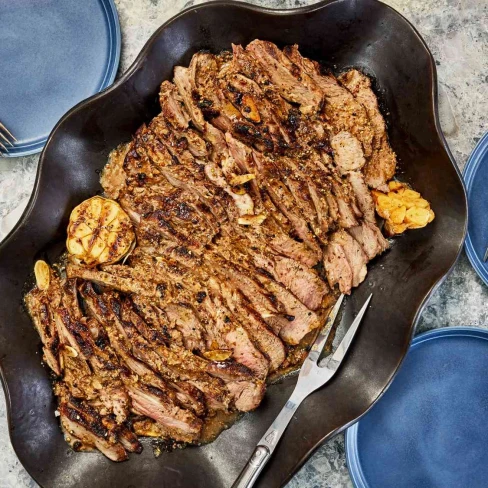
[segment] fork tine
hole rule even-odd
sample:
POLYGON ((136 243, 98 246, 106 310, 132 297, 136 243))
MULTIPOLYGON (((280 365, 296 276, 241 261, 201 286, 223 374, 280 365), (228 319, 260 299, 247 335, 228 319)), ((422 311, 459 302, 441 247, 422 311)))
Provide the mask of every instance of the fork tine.
POLYGON ((17 140, 4 125, 0 122, 0 129, 1 129, 8 134, 13 141, 17 142, 17 140))
POLYGON ((356 333, 364 315, 372 298, 372 294, 367 298, 367 299, 351 325, 334 353, 331 357, 331 361, 340 363, 345 356, 356 333))
POLYGON ((0 148, 3 150, 2 152, 1 150, 0 153, 4 154, 3 153, 4 150, 6 152, 8 152, 7 148, 0 142, 0 148))
POLYGON ((10 141, 1 131, 0 129, 0 137, 4 142, 5 140, 5 143, 11 146, 13 146, 12 142, 10 142, 10 141))
POLYGON ((488 261, 488 247, 487 247, 484 255, 483 262, 484 262, 488 261))
POLYGON ((325 324, 322 328, 315 341, 307 358, 316 363, 321 354, 329 335, 333 325, 335 321, 339 311, 345 295, 341 294, 328 316, 325 324))

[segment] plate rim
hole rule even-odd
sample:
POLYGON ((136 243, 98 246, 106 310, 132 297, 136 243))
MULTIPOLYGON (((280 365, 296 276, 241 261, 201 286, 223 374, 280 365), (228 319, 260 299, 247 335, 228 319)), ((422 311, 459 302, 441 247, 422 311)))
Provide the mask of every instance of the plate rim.
MULTIPOLYGON (((480 139, 472 151, 469 157, 463 172, 463 176, 466 188, 468 203, 469 204, 470 191, 476 174, 479 167, 482 162, 483 157, 488 155, 488 132, 486 132, 480 139)), ((470 236, 469 227, 469 214, 468 217, 468 225, 465 246, 466 253, 473 268, 478 275, 485 284, 488 285, 488 268, 476 252, 470 236)))
MULTIPOLYGON (((106 90, 114 81, 117 74, 120 62, 121 48, 121 32, 119 15, 115 4, 115 0, 94 0, 101 5, 108 26, 109 36, 109 58, 105 68, 105 72, 101 82, 96 90, 90 97, 106 90)), ((49 140, 50 134, 31 143, 16 145, 8 152, 1 155, 5 158, 12 158, 23 157, 39 153, 43 150, 49 140)), ((52 132, 59 122, 67 114, 63 114, 50 132, 52 132)), ((77 106, 80 102, 78 102, 73 108, 77 106)))
MULTIPOLYGON (((425 343, 433 340, 442 339, 449 337, 474 337, 478 339, 488 341, 488 329, 475 326, 444 326, 421 333, 414 338, 405 357, 414 349, 425 343)), ((359 457, 359 451, 357 442, 358 430, 361 419, 346 430, 344 442, 345 443, 346 465, 354 488, 371 488, 371 485, 366 480, 359 457)))

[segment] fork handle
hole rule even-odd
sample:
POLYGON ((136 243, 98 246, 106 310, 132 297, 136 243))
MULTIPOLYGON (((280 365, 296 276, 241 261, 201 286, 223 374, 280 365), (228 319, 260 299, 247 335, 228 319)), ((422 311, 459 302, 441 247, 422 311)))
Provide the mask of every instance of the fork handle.
POLYGON ((258 443, 251 457, 237 479, 232 486, 232 488, 252 488, 262 470, 269 460, 290 421, 298 407, 306 396, 300 395, 294 391, 291 396, 270 427, 258 443))
POLYGON ((272 455, 267 446, 257 445, 251 457, 232 486, 232 488, 251 488, 254 484, 262 470, 272 455))

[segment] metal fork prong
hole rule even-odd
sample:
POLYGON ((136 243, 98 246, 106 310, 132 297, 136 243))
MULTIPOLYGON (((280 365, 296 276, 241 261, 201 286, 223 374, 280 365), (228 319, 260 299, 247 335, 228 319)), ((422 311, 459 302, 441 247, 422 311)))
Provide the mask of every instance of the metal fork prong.
POLYGON ((11 146, 13 146, 12 142, 0 131, 0 137, 4 142, 5 140, 5 143, 11 146))
POLYGON ((484 262, 488 261, 488 247, 487 247, 484 255, 483 262, 484 262))
POLYGON ((0 122, 0 129, 1 129, 8 134, 13 141, 17 142, 17 140, 4 125, 0 122))
POLYGON ((0 152, 0 154, 3 154, 3 152, 4 151, 4 152, 8 152, 7 148, 0 142, 0 149, 4 150, 0 152))
POLYGON ((325 324, 316 338, 308 356, 311 361, 316 362, 321 354, 327 340, 330 334, 333 325, 336 319, 341 306, 345 295, 341 294, 328 316, 325 324))
POLYGON ((346 333, 344 337, 334 353, 330 359, 331 362, 339 364, 344 358, 349 348, 356 333, 364 315, 371 300, 372 294, 370 295, 364 304, 346 333))

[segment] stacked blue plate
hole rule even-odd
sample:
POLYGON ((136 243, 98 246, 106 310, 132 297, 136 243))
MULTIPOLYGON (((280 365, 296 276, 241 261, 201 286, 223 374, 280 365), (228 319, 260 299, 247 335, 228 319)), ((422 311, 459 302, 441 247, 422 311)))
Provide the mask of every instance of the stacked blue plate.
POLYGON ((361 420, 346 432, 346 448, 347 462, 354 485, 359 488, 486 488, 488 484, 488 464, 485 457, 488 452, 488 330, 469 327, 449 327, 428 332, 416 337, 397 376, 385 394, 361 420))
POLYGON ((49 134, 62 115, 82 100, 104 89, 113 82, 118 68, 121 44, 119 23, 116 8, 112 0, 0 0, 0 120, 18 140, 15 146, 9 149, 8 156, 22 156, 38 152, 43 148, 49 134))
POLYGON ((467 255, 473 267, 485 283, 488 284, 488 262, 484 262, 484 258, 488 245, 488 193, 487 189, 488 179, 488 132, 480 141, 472 153, 468 161, 464 171, 464 177, 468 198, 469 217, 468 220, 468 232, 465 245, 467 255))

